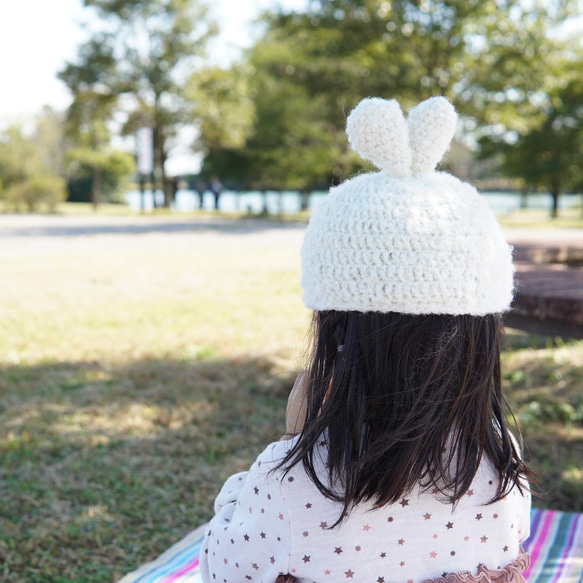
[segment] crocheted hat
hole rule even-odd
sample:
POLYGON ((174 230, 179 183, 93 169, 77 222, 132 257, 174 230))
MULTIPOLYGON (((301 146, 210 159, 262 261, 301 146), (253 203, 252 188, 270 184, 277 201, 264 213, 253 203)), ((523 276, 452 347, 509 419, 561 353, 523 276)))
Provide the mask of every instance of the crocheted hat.
POLYGON ((457 115, 452 105, 443 97, 434 97, 421 103, 410 112, 406 121, 397 101, 377 98, 365 98, 350 114, 347 121, 347 134, 352 148, 364 158, 373 162, 381 171, 360 175, 332 188, 324 201, 314 211, 306 231, 302 249, 302 285, 305 303, 310 309, 417 314, 483 315, 503 312, 509 308, 513 295, 513 277, 512 252, 492 211, 474 187, 444 172, 436 172, 435 168, 448 148, 455 131, 457 115))

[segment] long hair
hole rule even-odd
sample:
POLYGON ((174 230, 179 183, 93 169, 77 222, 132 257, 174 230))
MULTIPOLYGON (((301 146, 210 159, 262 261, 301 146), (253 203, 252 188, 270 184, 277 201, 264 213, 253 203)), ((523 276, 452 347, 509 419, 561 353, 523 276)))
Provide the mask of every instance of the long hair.
POLYGON ((341 504, 342 511, 334 526, 338 525, 359 502, 372 501, 374 509, 397 502, 417 484, 425 489, 436 488, 443 500, 455 505, 468 490, 484 457, 489 459, 499 477, 497 491, 490 503, 500 500, 516 485, 522 492, 521 477, 531 477, 531 471, 522 461, 505 421, 505 401, 501 391, 499 339, 503 325, 499 316, 408 315, 393 313, 322 311, 313 314, 314 347, 307 378, 307 407, 304 427, 296 443, 278 467, 286 472, 301 461, 308 476, 323 495, 341 504), (324 437, 327 448, 327 477, 316 472, 315 451, 324 437))

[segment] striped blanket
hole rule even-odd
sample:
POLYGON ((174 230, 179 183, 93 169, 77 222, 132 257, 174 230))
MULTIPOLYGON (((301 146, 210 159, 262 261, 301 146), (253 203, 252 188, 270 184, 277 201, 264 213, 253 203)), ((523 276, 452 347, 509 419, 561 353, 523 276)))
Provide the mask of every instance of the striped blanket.
MULTIPOLYGON (((531 555, 531 565, 525 575, 529 583, 583 583, 583 514, 579 514, 533 509, 531 516, 531 535, 524 545, 525 550, 531 555)), ((202 525, 168 550, 155 560, 142 566, 136 571, 125 576, 119 583, 201 583, 198 557, 207 525, 202 525)))

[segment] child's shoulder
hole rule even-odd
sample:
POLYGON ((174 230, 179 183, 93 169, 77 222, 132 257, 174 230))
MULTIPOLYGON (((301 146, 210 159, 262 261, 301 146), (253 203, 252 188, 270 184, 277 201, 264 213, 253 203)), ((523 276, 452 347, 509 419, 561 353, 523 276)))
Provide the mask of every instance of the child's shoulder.
POLYGON ((261 473, 270 472, 278 467, 293 447, 298 440, 298 436, 297 436, 289 440, 283 440, 271 443, 259 454, 252 468, 261 473))

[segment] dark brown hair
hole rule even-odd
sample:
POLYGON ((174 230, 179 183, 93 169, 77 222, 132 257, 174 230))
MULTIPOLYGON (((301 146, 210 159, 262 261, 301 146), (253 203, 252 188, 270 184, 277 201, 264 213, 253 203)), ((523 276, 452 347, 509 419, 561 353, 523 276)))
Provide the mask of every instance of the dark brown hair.
POLYGON ((490 503, 502 499, 515 485, 522 491, 521 478, 531 478, 531 471, 522 461, 505 422, 506 403, 501 391, 499 340, 503 325, 499 316, 408 315, 392 313, 324 311, 314 314, 314 347, 308 374, 306 420, 298 441, 278 467, 287 472, 301 461, 308 475, 322 494, 342 504, 342 512, 334 526, 338 525, 358 502, 372 501, 375 508, 397 502, 417 484, 426 489, 437 488, 443 500, 455 505, 468 490, 485 455, 499 476, 497 492, 490 503), (314 453, 323 437, 326 441, 328 476, 317 475, 314 453))

